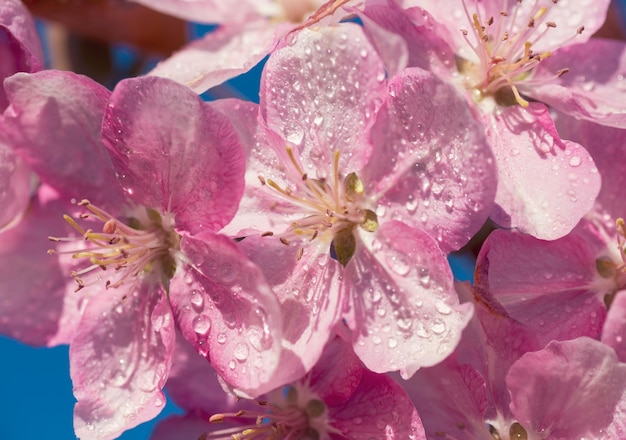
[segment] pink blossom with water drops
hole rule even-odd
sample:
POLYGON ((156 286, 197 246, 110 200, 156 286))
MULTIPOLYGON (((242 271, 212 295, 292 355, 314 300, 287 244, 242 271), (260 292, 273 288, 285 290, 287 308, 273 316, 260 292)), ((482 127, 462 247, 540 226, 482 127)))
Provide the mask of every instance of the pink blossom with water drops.
MULTIPOLYGON (((266 66, 261 89, 260 118, 248 132, 256 134, 256 142, 249 146, 247 186, 239 211, 226 230, 245 238, 239 244, 249 257, 259 265, 280 298, 285 317, 285 347, 307 371, 314 365, 333 326, 345 318, 352 331, 355 350, 369 369, 378 372, 400 370, 408 377, 420 366, 435 364, 452 351, 472 310, 467 306, 459 306, 452 288, 452 277, 443 251, 461 247, 481 226, 489 212, 494 192, 494 169, 488 165, 490 152, 461 95, 422 69, 410 69, 392 78, 387 85, 382 64, 360 28, 349 23, 335 27, 301 31, 296 42, 273 53, 266 66), (446 110, 432 114, 433 102, 445 104, 446 110), (477 158, 477 168, 464 166, 477 158)), ((294 368, 295 374, 301 374, 302 368, 294 368)))
MULTIPOLYGON (((393 3, 389 7, 377 5, 365 9, 366 25, 373 39, 382 30, 402 35, 405 42, 409 65, 422 66, 436 73, 463 91, 483 125, 494 155, 498 171, 498 190, 491 217, 502 227, 514 227, 542 239, 555 239, 566 235, 590 209, 600 188, 600 177, 590 156, 581 145, 561 138, 555 128, 545 104, 572 109, 576 106, 564 98, 562 107, 542 96, 544 91, 584 63, 562 66, 562 70, 546 75, 539 72, 543 62, 556 62, 558 53, 576 42, 585 47, 588 37, 602 24, 608 1, 594 2, 590 10, 582 14, 582 9, 567 2, 480 2, 460 0, 442 5, 436 1, 401 1, 406 11, 393 3)), ((388 50, 384 44, 378 44, 379 50, 388 50)), ((616 113, 611 109, 606 113, 616 113)))
MULTIPOLYGON (((176 323, 200 353, 206 356, 233 386, 248 394, 262 393, 277 361, 280 336, 279 316, 277 304, 260 271, 227 238, 216 233, 233 215, 243 187, 243 152, 232 126, 220 113, 198 99, 191 91, 166 79, 146 78, 123 81, 112 94, 88 79, 69 73, 51 71, 13 77, 7 90, 12 104, 5 113, 6 127, 16 153, 38 173, 42 181, 54 187, 52 201, 43 206, 43 218, 32 219, 54 226, 63 222, 59 210, 71 213, 64 218, 74 232, 56 235, 59 226, 48 227, 55 245, 49 257, 55 277, 54 296, 64 309, 59 322, 70 345, 70 370, 78 403, 75 408, 75 431, 80 438, 112 438, 159 413, 166 399, 161 391, 169 373, 176 323), (90 198, 71 205, 68 200, 80 192, 90 198), (239 356, 241 344, 250 344, 248 357, 239 356), (49 124, 62 124, 65 130, 49 131, 49 124), (58 270, 66 273, 64 282, 58 281, 58 270), (76 159, 69 163, 59 150, 76 159), (238 369, 228 368, 236 358, 238 369), (226 341, 219 342, 219 334, 227 335, 226 341)), ((41 289, 36 276, 26 283, 27 296, 32 302, 51 293, 41 289)), ((12 310, 11 293, 5 293, 3 305, 12 310)))

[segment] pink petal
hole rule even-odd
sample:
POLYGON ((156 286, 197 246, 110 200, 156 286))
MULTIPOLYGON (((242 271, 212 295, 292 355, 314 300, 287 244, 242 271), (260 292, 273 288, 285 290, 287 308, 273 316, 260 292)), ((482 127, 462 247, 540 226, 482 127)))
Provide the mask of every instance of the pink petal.
POLYGON ((449 77, 451 68, 454 64, 454 54, 446 41, 442 37, 441 29, 428 13, 420 8, 400 9, 390 1, 390 5, 368 5, 360 16, 363 22, 366 33, 384 61, 389 76, 393 76, 408 64, 412 67, 419 67, 434 72, 441 77, 449 77), (398 37, 402 37, 400 41, 396 41, 398 37), (408 61, 403 61, 408 57, 408 61))
POLYGON ((566 235, 592 207, 600 188, 600 176, 591 157, 583 147, 573 142, 560 140, 546 107, 538 103, 531 103, 527 110, 519 106, 503 108, 500 113, 485 115, 487 131, 495 156, 499 174, 496 205, 491 218, 503 227, 515 227, 538 238, 552 240, 566 235))
POLYGON ((332 408, 333 426, 341 431, 347 438, 354 439, 372 438, 425 440, 426 436, 418 414, 406 393, 399 384, 389 377, 364 370, 359 385, 355 390, 350 400, 341 405, 332 408))
POLYGON ((522 234, 496 230, 489 236, 480 252, 477 263, 476 283, 489 291, 506 309, 513 318, 534 329, 544 344, 553 339, 569 339, 581 336, 599 337, 606 312, 603 299, 611 284, 603 283, 596 269, 596 259, 604 250, 605 243, 596 238, 594 243, 590 234, 579 226, 569 235, 553 241, 543 241, 522 234))
POLYGON ((386 208, 383 215, 379 210, 380 219, 393 218, 423 229, 438 240, 445 251, 459 249, 480 229, 491 211, 495 194, 496 178, 492 154, 483 134, 483 128, 474 120, 463 96, 459 95, 453 87, 436 78, 434 74, 417 68, 406 69, 390 81, 387 101, 380 111, 371 134, 374 147, 371 158, 361 176, 368 186, 366 192, 379 200, 379 204, 386 208))
POLYGON ((161 411, 165 403, 165 397, 162 391, 170 369, 174 340, 174 323, 165 293, 154 286, 140 282, 126 288, 104 290, 90 300, 77 334, 70 347, 70 368, 76 400, 74 425, 77 436, 81 438, 113 439, 117 437, 124 431, 153 418, 161 411))
POLYGON ((0 142, 0 206, 2 206, 2 211, 0 211, 0 231, 18 222, 21 217, 24 213, 30 201, 32 172, 20 159, 15 156, 11 150, 0 142))
POLYGON ((0 333, 29 344, 51 346, 70 342, 80 319, 78 298, 74 292, 75 285, 69 275, 70 270, 75 270, 71 256, 59 255, 48 255, 46 251, 55 246, 48 240, 48 236, 66 236, 69 226, 62 220, 62 214, 68 212, 69 206, 58 201, 58 195, 44 184, 39 190, 29 210, 22 220, 13 228, 0 233, 0 258, 7 263, 0 266, 0 333))
POLYGON ((3 128, 6 140, 23 160, 39 175, 42 180, 57 189, 62 196, 79 200, 87 198, 93 203, 106 206, 119 205, 124 198, 114 182, 111 163, 100 139, 100 127, 109 92, 103 87, 86 77, 69 72, 54 71, 50 70, 31 74, 19 73, 5 81, 5 88, 11 105, 5 112, 3 128))
POLYGON ((187 340, 194 345, 197 351, 207 357, 216 370, 226 381, 245 395, 257 396, 279 385, 272 382, 279 359, 281 339, 281 318, 277 301, 267 284, 259 268, 249 261, 230 239, 223 236, 205 233, 200 236, 182 238, 181 247, 186 257, 193 265, 183 265, 172 280, 170 286, 170 298, 180 329, 187 340))
POLYGON ((201 93, 238 75, 246 72, 260 62, 275 46, 278 39, 291 27, 287 25, 276 27, 272 26, 268 21, 262 20, 254 24, 223 26, 199 39, 188 44, 178 52, 158 64, 149 74, 174 80, 189 87, 197 93, 201 93))
POLYGON ((626 129, 626 56, 626 45, 622 42, 594 38, 585 43, 564 48, 554 52, 551 56, 541 62, 532 77, 540 85, 522 88, 528 95, 577 118, 587 119, 602 124, 626 129), (570 71, 556 79, 557 72, 565 67, 570 71), (581 63, 581 58, 586 61, 581 63))
POLYGON ((580 338, 572 341, 560 342, 552 342, 543 350, 525 355, 512 366, 507 377, 507 384, 512 395, 511 409, 513 413, 530 434, 542 433, 542 438, 606 438, 602 432, 613 422, 614 412, 617 405, 624 405, 626 384, 626 364, 620 364, 613 351, 599 342, 586 338, 580 338))
POLYGON ((177 227, 191 233, 205 229, 218 230, 230 220, 235 212, 243 191, 243 178, 245 158, 236 133, 231 124, 208 104, 203 102, 190 90, 172 81, 154 77, 144 77, 122 81, 112 94, 104 119, 102 130, 103 138, 112 155, 119 181, 129 196, 137 203, 175 214, 177 227))
POLYGON ((216 0, 131 0, 161 12, 181 18, 188 21, 204 23, 243 22, 257 16, 256 6, 267 5, 268 0, 242 0, 238 2, 236 8, 231 4, 216 0))
POLYGON ((205 357, 199 354, 193 345, 188 342, 181 334, 177 333, 173 362, 166 387, 169 397, 179 406, 191 412, 199 412, 208 416, 220 411, 234 411, 238 400, 237 398, 224 392, 215 371, 205 357))
POLYGON ((283 318, 283 346, 287 353, 281 363, 281 374, 285 381, 292 381, 299 378, 313 367, 318 361, 335 325, 341 320, 341 313, 345 297, 341 290, 343 272, 339 263, 331 259, 329 253, 329 244, 321 242, 304 243, 302 254, 298 259, 298 249, 301 244, 295 243, 287 247, 276 237, 249 236, 240 243, 240 247, 262 270, 270 285, 278 297, 283 318))
POLYGON ((626 363, 626 292, 618 291, 610 306, 606 320, 603 327, 601 339, 603 343, 613 348, 621 362, 626 363))
POLYGON ((313 31, 307 28, 300 31, 294 44, 275 51, 266 64, 262 81, 260 103, 262 116, 270 129, 275 131, 298 151, 297 155, 305 169, 317 169, 318 177, 332 172, 333 151, 340 151, 339 167, 344 174, 358 170, 367 158, 369 150, 364 136, 373 121, 373 115, 383 98, 385 74, 382 63, 374 49, 368 42, 360 27, 354 24, 344 23, 336 26, 317 28, 313 31))
POLYGON ((209 432, 215 428, 215 425, 208 422, 208 419, 193 415, 188 415, 182 416, 174 415, 162 420, 154 429, 150 436, 150 440, 176 440, 187 439, 191 440, 201 438, 202 434, 209 432))
POLYGON ((592 122, 579 120, 559 114, 556 120, 559 132, 562 136, 584 145, 593 158, 602 180, 602 186, 594 208, 600 215, 605 224, 608 231, 615 231, 615 219, 625 216, 624 205, 624 194, 622 188, 626 187, 626 160, 624 160, 623 149, 626 144, 626 130, 603 126, 592 122))
POLYGON ((400 370, 404 379, 412 376, 419 367, 431 366, 445 359, 455 348, 465 327, 472 315, 472 307, 468 305, 459 305, 447 260, 435 241, 424 232, 392 220, 381 225, 374 242, 365 242, 344 273, 345 287, 352 301, 348 324, 353 330, 353 344, 355 351, 368 368, 376 372, 400 370))
MULTIPOLYGON (((4 0, 0 6, 0 82, 6 78, 17 72, 33 72, 39 70, 43 67, 43 55, 41 45, 34 21, 25 6, 18 0, 4 0)), ((0 86, 0 110, 4 110, 8 104, 5 93, 0 86)))

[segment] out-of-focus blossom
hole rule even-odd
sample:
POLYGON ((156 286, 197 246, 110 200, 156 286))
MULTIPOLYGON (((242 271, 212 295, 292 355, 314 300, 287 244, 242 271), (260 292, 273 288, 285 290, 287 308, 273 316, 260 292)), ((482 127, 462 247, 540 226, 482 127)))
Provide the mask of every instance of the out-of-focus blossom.
POLYGON ((16 152, 44 181, 31 216, 2 236, 2 255, 18 264, 5 267, 1 287, 3 332, 31 343, 70 342, 70 366, 76 399, 75 430, 80 438, 112 438, 159 413, 165 403, 162 389, 169 372, 174 341, 174 322, 199 352, 206 356, 232 386, 252 395, 272 388, 267 382, 277 364, 280 345, 280 319, 277 303, 258 268, 248 261, 231 240, 216 233, 233 216, 243 189, 244 154, 234 129, 225 117, 186 88, 163 78, 141 78, 122 81, 112 94, 86 78, 69 73, 48 71, 31 75, 17 74, 5 83, 10 104, 5 113, 3 135, 16 152), (44 260, 47 232, 57 244, 44 260), (70 227, 60 227, 62 212, 74 214, 64 216, 70 227), (42 263, 35 277, 32 273, 33 260, 42 263), (30 228, 34 228, 41 241, 34 242, 30 228), (24 318, 23 305, 34 314, 24 318), (27 233, 29 246, 21 245, 27 233))
POLYGON ((336 336, 325 348, 317 364, 306 376, 274 391, 253 402, 245 400, 233 405, 223 393, 208 366, 197 363, 197 359, 187 359, 196 365, 185 370, 198 372, 202 369, 206 374, 196 374, 191 381, 187 378, 185 395, 196 403, 203 399, 213 405, 213 414, 206 415, 207 404, 203 402, 201 411, 183 400, 180 404, 190 412, 185 416, 168 419, 157 426, 152 440, 172 440, 182 438, 180 433, 189 433, 189 438, 218 439, 245 438, 274 439, 297 439, 304 438, 327 439, 360 439, 364 438, 397 439, 424 439, 425 435, 418 415, 405 392, 395 381, 387 376, 374 373, 366 369, 347 343, 336 336), (225 404, 220 407, 217 396, 221 396, 225 404), (208 390, 207 384, 211 384, 214 390, 208 390), (197 381, 198 387, 189 386, 190 381, 192 386, 197 381))
POLYGON ((367 367, 377 372, 399 370, 408 377, 419 367, 442 361, 453 349, 471 313, 470 306, 459 306, 452 284, 452 277, 444 252, 459 248, 483 225, 493 200, 495 181, 490 155, 479 125, 474 122, 462 97, 452 88, 422 69, 408 69, 386 81, 382 63, 359 26, 349 23, 314 30, 303 29, 294 44, 275 51, 266 64, 261 87, 260 120, 254 119, 254 105, 248 118, 239 118, 257 138, 249 142, 247 187, 240 209, 227 230, 244 238, 240 244, 250 258, 260 266, 283 304, 285 345, 308 370, 315 364, 333 326, 344 318, 352 330, 354 348, 367 367))
POLYGON ((626 364, 620 363, 612 350, 600 342, 584 337, 566 341, 552 341, 543 349, 537 338, 537 332, 515 321, 494 302, 490 302, 488 293, 476 291, 477 296, 482 297, 476 305, 475 319, 466 330, 455 354, 437 366, 420 370, 405 386, 418 410, 428 437, 461 440, 529 440, 569 438, 620 439, 625 433, 623 424, 626 399, 626 364))
POLYGON ((191 43, 158 65, 148 74, 170 78, 188 86, 199 93, 251 69, 275 48, 281 39, 301 26, 303 22, 317 23, 326 18, 335 23, 348 14, 342 7, 352 0, 247 0, 238 2, 236 6, 221 1, 207 0, 182 1, 178 0, 134 0, 164 12, 195 22, 221 24, 218 29, 191 43))
MULTIPOLYGON (((613 124, 621 124, 626 114, 620 106, 624 99, 611 99, 611 105, 605 96, 612 94, 626 70, 621 59, 622 45, 587 39, 603 22, 608 1, 595 2, 588 9, 561 1, 520 2, 516 1, 495 2, 455 1, 446 3, 408 0, 401 3, 406 7, 374 5, 364 10, 364 22, 379 49, 400 51, 395 45, 391 49, 377 37, 381 28, 404 36, 409 64, 427 68, 463 90, 483 124, 495 157, 499 176, 496 204, 490 217, 503 227, 516 227, 541 239, 555 239, 566 235, 591 208, 600 186, 600 177, 590 156, 582 146, 560 137, 548 112, 547 104, 574 114, 613 124), (615 63, 606 63, 601 60, 612 56, 619 60, 615 63)), ((392 54, 386 54, 385 59, 393 59, 392 54)))
MULTIPOLYGON (((8 103, 2 84, 3 80, 17 72, 32 72, 42 69, 43 57, 41 46, 33 20, 27 10, 19 0, 7 0, 0 3, 0 111, 4 110, 8 103)), ((31 194, 31 171, 13 153, 10 148, 0 141, 0 207, 0 230, 16 223, 24 212, 29 202, 31 194)))

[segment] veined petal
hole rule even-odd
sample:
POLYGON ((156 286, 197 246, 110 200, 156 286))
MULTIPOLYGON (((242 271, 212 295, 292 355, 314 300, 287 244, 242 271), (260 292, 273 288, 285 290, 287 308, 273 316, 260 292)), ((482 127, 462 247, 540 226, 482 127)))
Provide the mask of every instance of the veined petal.
POLYGON ((119 205, 124 198, 116 184, 111 185, 114 178, 111 163, 100 139, 100 127, 109 93, 104 87, 86 77, 69 72, 48 70, 32 74, 18 73, 5 81, 5 88, 10 104, 5 112, 2 127, 4 141, 40 176, 41 180, 55 188, 63 197, 80 199, 87 198, 101 206, 119 205))
POLYGON ((265 20, 260 20, 255 26, 248 23, 244 26, 234 24, 221 27, 198 40, 193 41, 165 60, 161 62, 147 74, 171 79, 189 87, 197 93, 201 93, 232 78, 249 70, 261 61, 272 49, 276 45, 279 38, 292 26, 286 25, 275 27, 268 24, 265 20))
POLYGON ((613 350, 597 341, 587 338, 580 338, 570 341, 560 342, 552 341, 545 349, 522 356, 510 369, 506 379, 512 398, 511 411, 530 434, 549 433, 549 438, 612 438, 616 440, 621 437, 605 437, 604 431, 613 421, 616 406, 624 405, 626 382, 626 365, 619 362, 613 350))
POLYGON ((583 44, 579 44, 558 50, 539 64, 532 78, 532 83, 528 86, 522 86, 521 90, 530 96, 575 117, 589 120, 604 125, 626 129, 626 46, 623 42, 594 38, 583 44), (565 68, 570 69, 566 74, 558 75, 559 70, 565 68), (535 82, 539 85, 531 85, 535 82))
POLYGON ((231 240, 224 236, 206 233, 196 237, 186 236, 181 242, 181 248, 189 262, 179 269, 170 284, 170 300, 183 335, 202 355, 206 356, 217 371, 229 384, 245 395, 256 396, 272 389, 277 385, 271 382, 278 364, 281 349, 282 323, 277 300, 268 286, 260 269, 247 259, 231 240))
POLYGON ((346 268, 344 288, 350 293, 352 309, 348 317, 348 324, 353 330, 353 344, 355 351, 368 368, 376 372, 400 370, 404 379, 412 376, 419 367, 431 366, 445 359, 455 348, 465 327, 472 315, 472 308, 470 304, 460 305, 453 286, 452 275, 446 259, 434 240, 424 232, 396 221, 382 223, 374 241, 365 244, 346 268))
POLYGON ((188 89, 170 80, 154 77, 144 77, 121 81, 112 94, 103 122, 102 131, 103 139, 111 153, 118 179, 128 196, 137 203, 175 214, 176 227, 193 234, 204 229, 218 230, 230 221, 236 210, 243 191, 243 178, 245 157, 236 132, 227 119, 188 89))
POLYGON ((159 422, 150 435, 150 440, 167 440, 194 439, 201 438, 202 434, 209 432, 214 428, 213 424, 209 423, 207 418, 192 414, 188 414, 184 416, 174 415, 159 422))
POLYGON ((269 127, 297 149, 299 158, 305 170, 332 173, 327 164, 332 163, 334 151, 340 151, 339 166, 344 174, 359 170, 366 161, 370 151, 365 135, 373 122, 375 113, 384 96, 385 74, 382 63, 360 27, 354 24, 344 23, 336 26, 313 29, 301 29, 293 46, 285 46, 274 52, 266 64, 262 80, 260 103, 262 116, 269 127))
POLYGON ((341 288, 342 281, 341 266, 329 256, 328 243, 312 242, 302 248, 300 256, 297 244, 285 245, 276 237, 250 236, 240 243, 241 248, 262 270, 272 288, 279 299, 283 322, 283 346, 290 356, 294 354, 296 358, 288 357, 281 364, 281 375, 288 381, 296 380, 316 364, 332 332, 333 327, 340 321, 344 300, 341 288))
POLYGON ((517 106, 503 108, 501 112, 490 115, 484 115, 487 132, 495 157, 499 175, 495 209, 491 218, 503 227, 515 227, 540 239, 552 240, 566 235, 591 208, 600 189, 600 176, 591 157, 583 147, 576 143, 560 139, 546 107, 538 103, 531 103, 527 109, 517 106))
POLYGON ((419 227, 438 239, 444 251, 459 249, 480 229, 491 211, 495 195, 496 175, 492 154, 483 134, 483 128, 475 121, 465 100, 453 87, 443 82, 433 74, 418 68, 409 68, 391 79, 386 104, 381 108, 371 134, 374 149, 362 177, 368 186, 367 193, 373 194, 386 209, 384 215, 379 212, 379 217, 398 219, 414 227, 419 227))
POLYGON ((156 416, 165 405, 165 396, 161 391, 169 373, 175 338, 173 317, 165 294, 155 286, 141 282, 118 289, 110 289, 92 298, 86 309, 77 334, 70 347, 70 370, 76 399, 74 425, 77 436, 81 438, 113 439, 118 437, 122 432, 156 416))

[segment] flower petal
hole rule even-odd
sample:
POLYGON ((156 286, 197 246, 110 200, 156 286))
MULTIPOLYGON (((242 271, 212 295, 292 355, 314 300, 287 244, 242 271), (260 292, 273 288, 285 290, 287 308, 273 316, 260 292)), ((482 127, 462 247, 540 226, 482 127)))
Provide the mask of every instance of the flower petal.
POLYGON ((204 434, 211 431, 214 427, 206 418, 189 414, 184 416, 174 415, 160 421, 154 429, 150 436, 150 440, 169 440, 192 439, 199 439, 204 434))
POLYGON ((560 140, 546 106, 532 102, 527 109, 518 106, 503 108, 501 112, 485 115, 487 132, 496 159, 499 175, 495 209, 492 213, 492 219, 502 227, 515 227, 540 239, 552 240, 566 235, 591 208, 600 189, 600 176, 591 157, 583 147, 573 142, 560 140))
POLYGON ((626 128, 626 70, 626 45, 622 42, 594 38, 585 43, 560 49, 539 64, 533 75, 533 81, 540 84, 521 88, 528 95, 572 116, 589 120, 605 125, 622 128, 626 128), (557 73, 564 67, 570 69, 564 76, 557 73), (582 64, 579 60, 586 60, 582 64))
POLYGON ((340 151, 339 167, 344 174, 360 170, 369 152, 365 136, 373 120, 373 116, 384 95, 385 74, 382 63, 359 26, 347 22, 336 26, 300 30, 294 44, 283 47, 274 52, 266 64, 262 80, 260 103, 262 116, 270 129, 276 131, 281 137, 299 150, 299 156, 305 170, 315 169, 320 173, 332 174, 333 151, 340 151))
POLYGON ((251 263, 232 241, 224 236, 206 233, 196 237, 186 236, 181 243, 182 250, 192 265, 184 264, 170 283, 170 298, 180 329, 187 340, 195 346, 196 350, 207 358, 222 377, 242 394, 256 396, 272 389, 279 384, 272 383, 281 350, 282 323, 277 301, 258 267, 251 263))
POLYGON ((0 211, 0 231, 16 223, 24 213, 29 203, 31 195, 31 186, 32 172, 10 149, 0 142, 0 206, 2 206, 2 211, 0 211))
POLYGON ((126 288, 104 290, 90 300, 77 334, 70 347, 70 368, 76 400, 74 425, 77 436, 83 438, 114 439, 118 437, 122 432, 154 417, 163 409, 165 398, 162 390, 169 372, 175 339, 173 319, 166 295, 155 286, 140 281, 135 285, 130 285, 126 288))
POLYGON ((396 221, 382 224, 374 241, 364 242, 368 238, 361 234, 364 244, 347 267, 344 276, 346 289, 351 298, 353 308, 347 318, 348 324, 353 330, 353 344, 355 351, 368 368, 376 372, 399 370, 404 378, 410 377, 421 367, 434 365, 447 357, 455 348, 465 327, 472 315, 472 308, 470 304, 460 305, 453 285, 452 275, 445 256, 431 237, 424 232, 396 221))
POLYGON ((148 75, 158 76, 171 79, 189 87, 197 93, 202 93, 209 89, 249 70, 261 61, 273 48, 279 39, 290 27, 286 25, 275 28, 263 20, 254 25, 247 24, 243 27, 237 25, 223 26, 199 39, 188 44, 179 51, 158 64, 148 75))
POLYGON ((100 127, 109 92, 105 88, 88 78, 74 73, 49 70, 31 74, 19 73, 6 80, 5 87, 10 104, 4 115, 3 138, 16 152, 43 180, 59 191, 63 197, 80 199, 89 198, 91 202, 103 206, 119 205, 123 199, 122 193, 113 182, 112 166, 100 138, 100 127))
POLYGON ((362 177, 367 186, 366 193, 377 199, 386 209, 384 215, 379 211, 380 219, 393 218, 423 229, 438 240, 445 251, 458 250, 481 228, 491 211, 495 195, 496 177, 492 154, 483 134, 484 130, 473 118, 464 97, 451 86, 443 82, 433 74, 418 68, 409 68, 391 79, 386 104, 381 108, 371 134, 374 147, 369 163, 363 171, 362 177))
POLYGON ((545 349, 524 355, 511 367, 506 380, 512 397, 511 408, 512 412, 529 433, 549 433, 550 438, 607 438, 602 432, 613 422, 615 407, 620 404, 624 405, 626 382, 626 364, 620 364, 613 351, 599 342, 588 338, 579 338, 571 341, 559 342, 551 342, 545 349))
POLYGON ((111 152, 118 179, 129 197, 137 203, 175 214, 177 227, 193 234, 204 229, 217 230, 230 221, 236 210, 243 191, 243 178, 245 158, 235 130, 225 117, 205 103, 190 90, 170 80, 154 77, 144 77, 121 81, 111 96, 102 127, 103 140, 111 152))
POLYGON ((131 0, 164 13, 178 17, 192 22, 209 23, 238 22, 243 22, 256 15, 256 6, 267 5, 270 0, 245 0, 239 1, 235 9, 233 5, 216 0, 131 0))
POLYGON ((611 304, 608 313, 603 329, 601 339, 603 343, 613 348, 621 362, 626 363, 626 292, 620 290, 616 295, 611 304))

